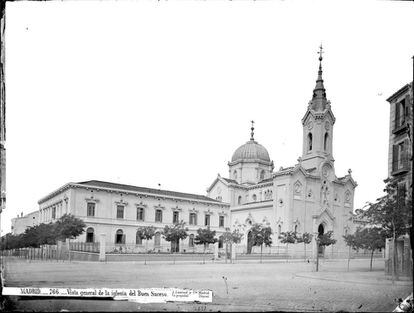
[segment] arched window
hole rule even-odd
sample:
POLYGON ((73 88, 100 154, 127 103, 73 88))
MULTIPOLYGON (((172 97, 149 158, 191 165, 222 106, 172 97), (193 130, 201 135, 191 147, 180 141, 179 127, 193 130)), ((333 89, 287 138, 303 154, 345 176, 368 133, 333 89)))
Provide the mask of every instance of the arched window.
POLYGON ((238 171, 234 170, 233 175, 233 179, 236 180, 237 180, 237 172, 238 171))
POLYGON ((308 151, 311 151, 312 149, 312 133, 309 133, 307 139, 308 147, 308 151))
POLYGON ((223 248, 223 240, 221 237, 218 242, 218 247, 219 249, 223 248))
POLYGON ((252 197, 253 201, 256 201, 257 199, 256 193, 255 195, 254 193, 252 197))
POLYGON ((263 169, 260 174, 260 180, 263 180, 265 177, 265 172, 263 169))
POLYGON ((161 234, 158 232, 157 232, 154 237, 154 245, 155 247, 159 247, 160 246, 161 234))
POLYGON ((122 230, 120 229, 118 230, 117 231, 115 237, 115 244, 121 244, 125 243, 125 235, 124 235, 122 230))
POLYGON ((328 147, 328 140, 329 136, 328 133, 325 133, 324 140, 324 151, 327 151, 328 147))
POLYGON ((280 236, 281 232, 281 225, 278 225, 278 233, 280 236))
POLYGON ((86 233, 86 242, 89 243, 93 243, 94 241, 94 229, 92 227, 88 227, 90 228, 87 228, 86 233))
POLYGON ((242 196, 239 196, 238 199, 238 205, 241 205, 242 201, 242 196))
POLYGON ((298 225, 295 225, 294 230, 295 233, 297 233, 298 227, 298 225))
POLYGON ((136 245, 142 245, 142 241, 141 232, 139 231, 137 231, 136 236, 136 245))

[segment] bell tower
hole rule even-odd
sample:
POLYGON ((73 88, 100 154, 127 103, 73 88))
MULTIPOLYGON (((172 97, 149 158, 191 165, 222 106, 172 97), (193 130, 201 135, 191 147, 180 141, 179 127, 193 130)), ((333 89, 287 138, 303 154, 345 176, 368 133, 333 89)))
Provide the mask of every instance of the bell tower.
POLYGON ((335 118, 331 109, 330 101, 326 97, 326 91, 323 83, 322 72, 323 49, 321 44, 318 54, 319 54, 319 69, 315 87, 313 93, 312 100, 309 102, 307 110, 302 120, 303 130, 303 141, 302 166, 306 169, 317 168, 319 171, 321 163, 325 161, 334 162, 332 153, 333 133, 333 126, 335 122, 335 118))

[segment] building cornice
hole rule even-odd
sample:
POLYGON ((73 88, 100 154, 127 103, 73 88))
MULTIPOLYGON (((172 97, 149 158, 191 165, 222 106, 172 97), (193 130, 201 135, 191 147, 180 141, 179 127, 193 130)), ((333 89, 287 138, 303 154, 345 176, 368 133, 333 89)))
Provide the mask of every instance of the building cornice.
POLYGON ((144 196, 153 198, 158 199, 170 199, 183 201, 191 203, 203 203, 215 206, 222 207, 229 207, 230 205, 229 203, 221 202, 219 203, 213 200, 211 201, 202 200, 190 198, 176 197, 161 194, 140 192, 136 192, 128 190, 110 188, 77 184, 75 183, 68 183, 39 200, 38 203, 39 205, 61 193, 68 189, 73 188, 77 188, 89 190, 103 191, 121 193, 127 195, 131 195, 144 196))
POLYGON ((412 83, 408 83, 405 85, 393 94, 388 98, 385 100, 390 103, 392 102, 409 91, 410 85, 412 83))

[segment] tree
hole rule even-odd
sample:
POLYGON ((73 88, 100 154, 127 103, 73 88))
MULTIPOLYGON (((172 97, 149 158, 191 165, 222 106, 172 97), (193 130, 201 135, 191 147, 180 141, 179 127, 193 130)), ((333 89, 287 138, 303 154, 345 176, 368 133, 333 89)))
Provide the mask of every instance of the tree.
POLYGON ((240 243, 244 235, 241 233, 239 229, 235 229, 231 232, 229 228, 227 228, 225 232, 221 235, 220 234, 219 239, 223 241, 223 243, 230 243, 228 244, 235 243, 240 243))
POLYGON ((229 228, 225 229, 227 230, 218 238, 225 244, 226 248, 226 256, 225 258, 227 263, 228 253, 228 245, 236 244, 240 243, 244 235, 243 234, 240 228, 236 228, 231 232, 229 228))
POLYGON ((370 267, 370 271, 372 271, 373 254, 375 250, 384 248, 385 246, 386 233, 384 232, 382 228, 377 227, 367 228, 363 228, 359 227, 354 234, 350 234, 345 236, 343 236, 346 244, 356 250, 363 249, 370 250, 371 252, 370 267))
POLYGON ((165 240, 171 242, 172 247, 171 248, 171 252, 178 252, 179 248, 178 244, 180 239, 184 239, 188 236, 187 232, 188 230, 189 229, 185 227, 185 222, 181 221, 182 222, 177 223, 172 226, 165 225, 163 232, 163 236, 165 240))
POLYGON ((283 243, 287 244, 287 250, 289 251, 288 247, 289 243, 293 243, 292 244, 296 243, 298 239, 297 236, 296 232, 292 231, 288 231, 286 232, 281 232, 279 236, 280 242, 283 243))
POLYGON ((11 233, 7 233, 7 234, 1 237, 1 250, 5 250, 16 249, 23 247, 22 244, 22 238, 23 234, 15 235, 11 233))
POLYGON ((65 214, 53 223, 43 223, 26 228, 24 233, 17 235, 8 234, 2 237, 2 248, 9 249, 28 247, 38 247, 42 245, 55 245, 57 240, 64 240, 67 238, 71 239, 75 238, 84 232, 85 224, 82 220, 69 214, 65 214))
MULTIPOLYGON (((197 231, 197 234, 194 239, 194 243, 197 245, 204 245, 204 254, 205 256, 206 249, 209 244, 213 244, 217 242, 217 238, 215 238, 216 232, 217 231, 213 231, 208 227, 204 229, 199 228, 197 231)), ((203 263, 205 263, 205 260, 203 256, 203 263)))
POLYGON ((318 271, 319 267, 319 247, 321 246, 323 247, 335 244, 337 240, 332 238, 333 234, 333 231, 328 231, 328 232, 323 234, 319 234, 316 239, 317 245, 317 252, 316 267, 316 271, 318 271))
POLYGON ((142 226, 144 227, 139 227, 137 231, 137 235, 139 238, 144 239, 146 240, 146 244, 145 251, 147 254, 148 250, 148 241, 152 239, 155 235, 155 232, 156 230, 154 226, 142 226))
POLYGON ((85 230, 86 224, 80 219, 70 214, 65 214, 59 218, 56 222, 54 228, 55 226, 55 238, 58 240, 73 239, 77 237, 82 234, 85 230))
POLYGON ((250 230, 250 234, 253 246, 260 246, 261 248, 261 255, 260 262, 262 262, 262 255, 263 245, 267 246, 271 246, 272 242, 271 236, 272 234, 272 230, 270 226, 266 226, 262 224, 258 223, 254 223, 256 224, 253 224, 250 230))
POLYGON ((311 233, 308 233, 306 232, 301 235, 297 235, 297 242, 300 243, 304 242, 304 258, 306 262, 306 244, 310 244, 312 241, 312 237, 313 237, 311 233))
POLYGON ((356 211, 357 218, 362 225, 370 225, 381 228, 384 231, 386 238, 392 238, 393 245, 392 270, 393 277, 397 273, 395 264, 397 264, 396 241, 399 236, 410 233, 412 225, 412 201, 411 197, 407 198, 406 199, 405 188, 401 188, 400 181, 399 179, 390 179, 386 181, 386 185, 384 190, 386 194, 378 199, 375 203, 368 203, 366 209, 356 211))
POLYGON ((22 236, 22 246, 27 247, 38 247, 41 245, 51 245, 56 244, 57 237, 57 227, 56 223, 41 223, 41 224, 30 227, 26 229, 22 236))

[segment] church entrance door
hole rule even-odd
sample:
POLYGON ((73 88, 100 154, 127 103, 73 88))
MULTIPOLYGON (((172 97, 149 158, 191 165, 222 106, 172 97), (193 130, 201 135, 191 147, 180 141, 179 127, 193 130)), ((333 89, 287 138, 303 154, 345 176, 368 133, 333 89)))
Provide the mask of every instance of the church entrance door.
MULTIPOLYGON (((318 251, 319 257, 323 257, 324 255, 325 246, 319 245, 318 243, 318 251)), ((323 224, 320 224, 318 228, 318 236, 322 236, 324 233, 324 228, 323 224)))
POLYGON ((247 247, 247 254, 251 254, 253 245, 253 238, 252 238, 253 236, 251 231, 250 230, 248 234, 247 247))

